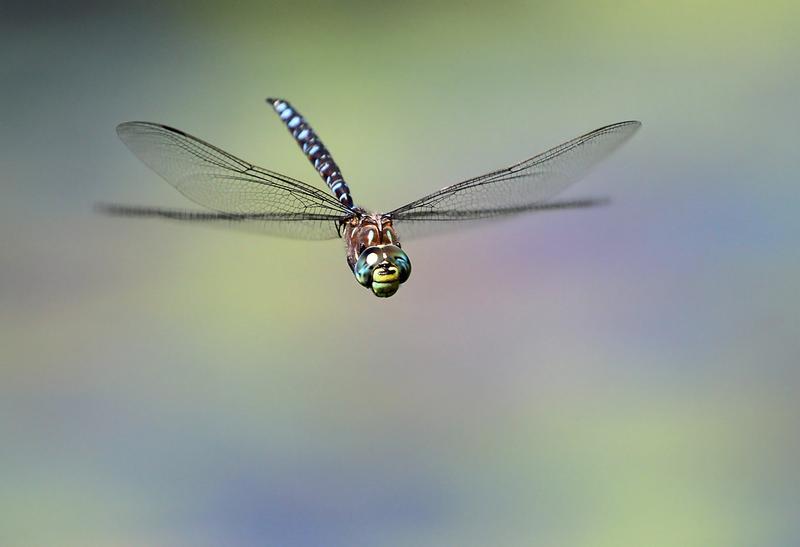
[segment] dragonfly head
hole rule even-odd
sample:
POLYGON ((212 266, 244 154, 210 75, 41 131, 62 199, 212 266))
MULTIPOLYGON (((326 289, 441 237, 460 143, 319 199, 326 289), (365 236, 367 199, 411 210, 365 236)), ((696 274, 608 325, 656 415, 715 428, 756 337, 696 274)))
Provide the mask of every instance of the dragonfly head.
POLYGON ((398 290, 399 286, 409 278, 411 271, 411 262, 405 252, 398 246, 389 244, 390 245, 379 245, 367 247, 360 255, 353 269, 357 281, 363 286, 371 289, 377 297, 390 297, 398 290))

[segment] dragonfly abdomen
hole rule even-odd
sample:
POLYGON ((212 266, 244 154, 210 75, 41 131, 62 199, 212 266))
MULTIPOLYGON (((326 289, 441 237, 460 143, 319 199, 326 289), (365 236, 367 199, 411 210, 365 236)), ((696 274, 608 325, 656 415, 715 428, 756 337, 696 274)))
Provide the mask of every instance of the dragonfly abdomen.
POLYGON ((287 100, 270 98, 266 101, 271 104, 309 160, 342 205, 351 209, 354 205, 349 188, 344 180, 341 171, 329 152, 318 136, 302 116, 287 100))

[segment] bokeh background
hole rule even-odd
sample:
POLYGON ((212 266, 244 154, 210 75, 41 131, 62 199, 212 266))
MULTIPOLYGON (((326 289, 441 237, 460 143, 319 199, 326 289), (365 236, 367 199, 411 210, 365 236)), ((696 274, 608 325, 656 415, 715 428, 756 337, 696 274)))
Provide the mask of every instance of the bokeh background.
POLYGON ((107 546, 790 546, 800 544, 800 313, 798 189, 800 7, 795 1, 741 2, 315 2, 3 3, 0 26, 0 538, 2 547, 107 546), (361 205, 388 210, 442 186, 512 163, 601 125, 633 117, 645 124, 634 140, 565 197, 610 196, 610 207, 538 214, 406 244, 415 273, 394 298, 379 301, 356 284, 346 267, 341 242, 300 242, 167 222, 99 217, 91 211, 97 201, 184 207, 191 205, 129 153, 114 135, 116 123, 136 119, 169 123, 266 167, 321 184, 263 98, 285 96, 299 107, 335 154, 361 205))

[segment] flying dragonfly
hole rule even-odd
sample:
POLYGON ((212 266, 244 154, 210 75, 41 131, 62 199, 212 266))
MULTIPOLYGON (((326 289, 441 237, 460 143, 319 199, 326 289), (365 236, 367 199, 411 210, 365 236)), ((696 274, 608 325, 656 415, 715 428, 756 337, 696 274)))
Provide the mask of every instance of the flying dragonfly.
POLYGON ((399 235, 413 237, 431 234, 479 220, 539 211, 589 207, 599 204, 602 200, 593 199, 550 201, 560 192, 617 149, 642 126, 639 121, 626 121, 599 128, 519 163, 444 188, 389 212, 372 212, 355 204, 349 187, 332 155, 302 115, 286 99, 268 98, 268 102, 283 122, 330 190, 330 194, 299 180, 259 167, 180 130, 156 123, 134 121, 117 125, 117 134, 135 155, 186 197, 208 209, 197 211, 109 204, 102 204, 97 207, 107 214, 140 217, 157 217, 190 222, 217 223, 257 232, 306 240, 344 239, 347 262, 358 283, 380 297, 391 297, 410 276, 412 263, 402 247, 399 235))

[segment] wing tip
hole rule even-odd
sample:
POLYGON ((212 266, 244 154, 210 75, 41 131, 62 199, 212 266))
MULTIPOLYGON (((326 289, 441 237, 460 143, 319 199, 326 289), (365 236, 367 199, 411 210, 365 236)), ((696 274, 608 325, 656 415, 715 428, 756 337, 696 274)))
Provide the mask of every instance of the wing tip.
POLYGON ((643 125, 641 121, 637 120, 630 120, 626 121, 620 122, 617 125, 621 127, 630 127, 633 132, 638 131, 643 125))
POLYGON ((627 120, 608 125, 600 128, 583 136, 586 137, 592 136, 596 134, 600 134, 609 132, 616 133, 625 140, 629 139, 636 133, 637 133, 642 126, 642 122, 638 120, 627 120))
POLYGON ((109 216, 125 216, 129 207, 124 206, 116 204, 104 202, 97 202, 93 204, 92 209, 94 213, 109 216))
POLYGON ((626 120, 622 121, 612 124, 606 127, 631 127, 637 129, 642 126, 642 122, 638 120, 626 120))
POLYGON ((165 130, 185 137, 194 138, 190 135, 182 130, 166 125, 152 122, 140 121, 129 121, 120 123, 116 127, 116 132, 118 136, 123 142, 127 142, 126 137, 132 133, 136 133, 138 129, 146 128, 151 130, 165 130))
POLYGON ((118 136, 122 138, 129 128, 139 123, 134 121, 129 121, 127 122, 123 122, 118 124, 115 129, 118 136))

